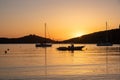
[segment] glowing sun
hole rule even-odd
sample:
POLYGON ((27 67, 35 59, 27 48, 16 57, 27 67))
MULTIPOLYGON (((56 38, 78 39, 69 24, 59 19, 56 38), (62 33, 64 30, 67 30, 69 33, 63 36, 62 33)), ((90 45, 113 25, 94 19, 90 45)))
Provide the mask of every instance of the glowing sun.
POLYGON ((84 35, 84 33, 78 32, 74 33, 73 32, 73 37, 79 37, 83 35, 84 35))

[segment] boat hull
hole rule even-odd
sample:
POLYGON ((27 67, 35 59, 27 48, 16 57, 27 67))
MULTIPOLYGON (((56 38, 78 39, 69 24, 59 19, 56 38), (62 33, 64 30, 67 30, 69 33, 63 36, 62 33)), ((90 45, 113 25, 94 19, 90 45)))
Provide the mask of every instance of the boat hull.
POLYGON ((108 42, 106 43, 97 43, 97 46, 112 46, 113 44, 108 42))
POLYGON ((50 43, 38 43, 37 42, 36 47, 52 47, 52 44, 50 43))
POLYGON ((70 51, 79 50, 83 50, 81 49, 85 46, 79 46, 75 47, 60 47, 56 49, 59 50, 66 51, 66 50, 70 51))

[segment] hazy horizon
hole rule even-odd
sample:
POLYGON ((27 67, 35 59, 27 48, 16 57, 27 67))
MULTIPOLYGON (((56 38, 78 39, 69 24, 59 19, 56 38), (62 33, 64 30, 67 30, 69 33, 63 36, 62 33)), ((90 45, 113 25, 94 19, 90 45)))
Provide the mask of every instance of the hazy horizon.
POLYGON ((47 37, 57 40, 63 40, 79 36, 86 34, 103 30, 105 30, 105 23, 107 20, 108 24, 108 29, 113 29, 118 27, 120 23, 120 14, 119 16, 120 10, 120 0, 0 0, 0 29, 0 37, 19 37, 30 34, 34 34, 45 37, 44 36, 44 24, 46 21, 47 25, 47 37))

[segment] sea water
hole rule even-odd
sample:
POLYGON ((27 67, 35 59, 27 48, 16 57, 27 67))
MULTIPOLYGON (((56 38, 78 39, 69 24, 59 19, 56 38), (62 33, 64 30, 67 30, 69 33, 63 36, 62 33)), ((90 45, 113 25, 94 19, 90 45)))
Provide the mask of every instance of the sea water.
MULTIPOLYGON (((80 80, 79 77, 84 77, 84 80, 90 80, 89 77, 89 76, 106 75, 119 75, 120 73, 120 46, 118 45, 114 45, 109 47, 101 46, 96 46, 96 44, 77 44, 74 46, 79 46, 79 45, 83 46, 84 45, 85 46, 82 51, 58 51, 56 48, 63 46, 67 46, 70 44, 53 44, 52 47, 45 48, 37 47, 36 49, 35 44, 0 44, 0 80, 57 80, 55 79, 74 80, 76 76, 77 77, 76 79, 80 80), (85 78, 88 77, 87 79, 85 78)), ((103 79, 102 80, 105 78, 103 77, 99 79, 103 79)), ((112 78, 114 79, 115 78, 111 77, 112 78)))

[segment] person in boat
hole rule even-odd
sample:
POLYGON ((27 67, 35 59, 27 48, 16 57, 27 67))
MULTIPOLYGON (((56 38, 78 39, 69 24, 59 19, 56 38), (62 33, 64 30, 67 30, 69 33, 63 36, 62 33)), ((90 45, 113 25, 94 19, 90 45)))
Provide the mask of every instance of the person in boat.
POLYGON ((71 44, 71 47, 74 48, 74 44, 71 44))
POLYGON ((72 45, 68 46, 68 48, 72 48, 73 49, 74 48, 74 44, 70 44, 72 45))

